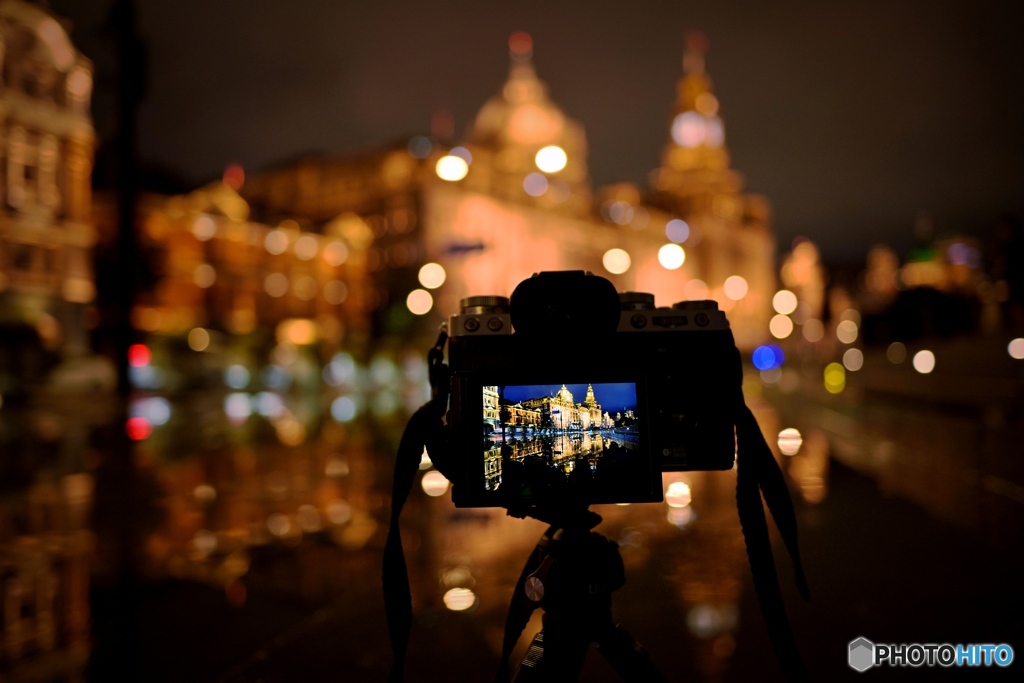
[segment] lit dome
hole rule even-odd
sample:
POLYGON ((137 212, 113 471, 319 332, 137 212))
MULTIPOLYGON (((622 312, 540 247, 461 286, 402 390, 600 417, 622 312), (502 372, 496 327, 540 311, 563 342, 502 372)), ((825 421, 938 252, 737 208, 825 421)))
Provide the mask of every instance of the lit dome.
POLYGON ((500 93, 486 102, 478 113, 469 133, 469 141, 503 155, 502 170, 514 173, 537 171, 533 161, 538 150, 551 145, 559 146, 567 156, 568 164, 559 175, 571 183, 585 180, 586 174, 585 162, 586 152, 585 134, 581 125, 568 117, 548 98, 548 88, 537 76, 531 59, 533 43, 526 34, 517 33, 510 39, 511 57, 510 74, 500 93))

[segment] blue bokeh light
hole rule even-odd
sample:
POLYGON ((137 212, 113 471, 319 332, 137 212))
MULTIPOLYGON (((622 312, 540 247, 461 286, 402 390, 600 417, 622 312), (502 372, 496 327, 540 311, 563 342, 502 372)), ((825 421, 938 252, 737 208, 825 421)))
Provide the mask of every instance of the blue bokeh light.
POLYGON ((784 354, 781 348, 776 345, 773 344, 760 346, 754 350, 752 357, 752 361, 755 367, 759 370, 764 371, 780 367, 784 360, 784 354))

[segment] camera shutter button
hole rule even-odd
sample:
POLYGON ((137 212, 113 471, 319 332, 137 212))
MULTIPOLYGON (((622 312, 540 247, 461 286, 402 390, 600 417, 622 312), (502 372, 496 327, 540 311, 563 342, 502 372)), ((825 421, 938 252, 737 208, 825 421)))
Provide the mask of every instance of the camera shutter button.
POLYGON ((488 320, 487 325, 488 329, 496 332, 502 329, 504 325, 502 319, 495 317, 493 317, 488 320))
POLYGON ((636 314, 631 317, 631 323, 634 328, 641 329, 646 326, 647 322, 647 318, 642 314, 636 314))
POLYGON ((476 318, 468 318, 464 323, 464 328, 470 332, 474 332, 478 330, 480 326, 480 321, 476 318))

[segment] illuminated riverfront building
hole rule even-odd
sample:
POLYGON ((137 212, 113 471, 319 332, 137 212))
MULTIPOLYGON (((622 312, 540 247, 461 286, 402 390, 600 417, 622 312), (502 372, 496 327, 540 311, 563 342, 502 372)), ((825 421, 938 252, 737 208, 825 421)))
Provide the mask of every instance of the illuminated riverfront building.
POLYGON ((774 280, 768 201, 742 192, 741 176, 729 168, 722 121, 704 64, 705 45, 700 37, 690 37, 662 164, 653 174, 650 192, 627 183, 591 191, 586 163, 587 145, 582 126, 554 105, 532 64, 532 41, 523 33, 512 36, 510 75, 500 92, 482 106, 461 144, 420 136, 362 154, 331 158, 307 158, 248 179, 238 192, 255 211, 320 223, 349 212, 364 221, 373 236, 366 255, 367 290, 364 299, 378 333, 406 333, 422 315, 435 324, 457 309, 461 297, 481 293, 508 295, 519 281, 541 270, 584 269, 610 278, 619 289, 653 292, 662 306, 685 299, 715 298, 728 313, 739 345, 748 348, 766 338, 774 280))
POLYGON ((0 326, 0 394, 40 382, 54 357, 65 360, 66 367, 87 354, 84 316, 96 293, 90 255, 95 236, 91 225, 90 180, 95 140, 89 109, 92 86, 92 64, 75 49, 61 23, 40 5, 14 0, 0 1, 0 156, 0 326))
MULTIPOLYGON (((343 340, 365 336, 364 270, 366 249, 372 239, 367 225, 354 214, 341 214, 322 221, 296 220, 285 215, 257 216, 235 189, 242 183, 242 169, 230 166, 223 179, 185 195, 166 197, 147 194, 140 203, 140 243, 150 266, 159 275, 138 295, 132 314, 134 328, 162 337, 186 340, 194 350, 201 351, 221 340, 252 335, 257 346, 261 338, 295 346, 320 345, 328 353, 339 350, 343 340)), ((112 239, 116 223, 113 207, 103 203, 96 212, 100 233, 112 239)))
POLYGON ((601 407, 596 401, 592 386, 588 385, 586 398, 584 402, 579 404, 575 403, 573 395, 569 389, 563 384, 555 395, 546 397, 532 398, 521 402, 522 407, 539 415, 541 426, 549 425, 554 428, 562 430, 573 429, 586 430, 592 427, 597 428, 603 426, 601 407))

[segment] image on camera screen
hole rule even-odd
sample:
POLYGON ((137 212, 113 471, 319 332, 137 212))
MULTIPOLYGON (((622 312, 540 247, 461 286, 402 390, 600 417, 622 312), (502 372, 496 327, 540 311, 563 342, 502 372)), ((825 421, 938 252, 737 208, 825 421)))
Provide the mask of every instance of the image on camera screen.
POLYGON ((524 498, 542 498, 547 495, 568 493, 595 502, 625 501, 649 485, 650 461, 641 454, 641 425, 637 402, 637 384, 630 382, 595 384, 558 384, 483 386, 483 452, 484 486, 487 491, 507 493, 524 498))

